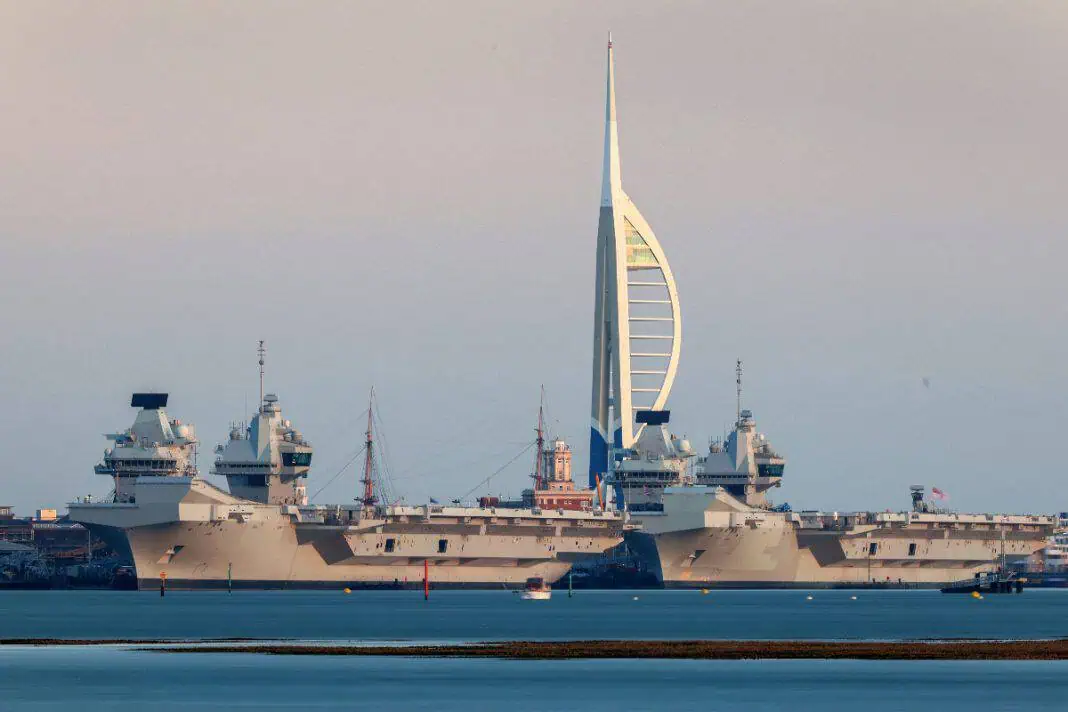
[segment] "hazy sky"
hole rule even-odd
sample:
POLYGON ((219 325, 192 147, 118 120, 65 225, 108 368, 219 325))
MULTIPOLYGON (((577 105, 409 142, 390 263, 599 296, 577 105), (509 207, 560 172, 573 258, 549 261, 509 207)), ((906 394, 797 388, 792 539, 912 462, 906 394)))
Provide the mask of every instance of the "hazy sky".
MULTIPOLYGON (((129 393, 146 388, 171 392, 171 414, 196 424, 205 455, 256 402, 255 340, 268 340, 268 388, 316 449, 310 493, 324 485, 359 447, 367 390, 377 387, 396 487, 413 499, 457 497, 507 461, 532 437, 540 383, 547 388, 553 431, 571 439, 582 474, 588 440, 594 249, 600 190, 606 31, 615 35, 623 184, 653 226, 680 283, 684 337, 680 371, 670 402, 675 430, 702 446, 734 417, 733 359, 746 361, 745 403, 788 462, 784 487, 773 496, 796 507, 903 509, 911 483, 937 484, 963 510, 1047 511, 1068 508, 1061 429, 1066 425, 1068 289, 1064 284, 1068 142, 1068 6, 1059 2, 426 2, 0 2, 0 444, 4 453, 0 501, 24 511, 111 489, 108 479, 92 474, 110 432, 130 425, 129 393)), ((527 456, 493 480, 491 492, 519 492, 531 468, 527 456)), ((319 502, 349 502, 359 484, 348 472, 317 497, 319 502)))

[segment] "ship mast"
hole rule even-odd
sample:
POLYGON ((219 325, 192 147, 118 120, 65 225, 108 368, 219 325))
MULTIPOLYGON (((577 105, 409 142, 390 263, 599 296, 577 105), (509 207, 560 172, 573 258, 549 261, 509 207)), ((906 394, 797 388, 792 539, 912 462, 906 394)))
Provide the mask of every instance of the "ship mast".
POLYGON ((373 387, 370 393, 368 409, 368 415, 365 446, 365 462, 364 475, 362 482, 364 486, 362 502, 365 507, 370 507, 374 506, 376 499, 374 492, 373 475, 373 420, 372 416, 373 410, 373 387))
POLYGON ((258 361, 259 367, 259 408, 263 407, 264 391, 264 376, 265 354, 265 340, 259 340, 257 351, 259 357, 258 361))
POLYGON ((544 386, 542 386, 539 406, 538 421, 536 432, 537 435, 536 446, 535 471, 533 476, 534 480, 534 487, 535 491, 539 490, 543 488, 543 461, 544 439, 543 417, 544 405, 544 386))
POLYGON ((741 405, 742 383, 742 360, 737 358, 736 363, 736 423, 741 423, 741 405))

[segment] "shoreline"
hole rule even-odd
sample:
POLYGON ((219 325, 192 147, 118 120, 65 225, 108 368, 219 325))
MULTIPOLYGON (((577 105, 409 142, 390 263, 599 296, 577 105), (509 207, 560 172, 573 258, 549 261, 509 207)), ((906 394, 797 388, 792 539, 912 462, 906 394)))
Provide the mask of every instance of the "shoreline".
POLYGON ((517 641, 462 644, 360 645, 272 642, 233 638, 192 640, 141 639, 83 640, 13 638, 0 640, 0 646, 19 645, 41 647, 64 646, 129 646, 140 652, 171 653, 235 653, 268 655, 359 656, 445 658, 487 658, 517 660, 616 659, 693 659, 716 660, 801 659, 910 660, 1068 660, 1068 639, 995 641, 788 641, 729 640, 645 641, 604 640, 580 641, 517 641))

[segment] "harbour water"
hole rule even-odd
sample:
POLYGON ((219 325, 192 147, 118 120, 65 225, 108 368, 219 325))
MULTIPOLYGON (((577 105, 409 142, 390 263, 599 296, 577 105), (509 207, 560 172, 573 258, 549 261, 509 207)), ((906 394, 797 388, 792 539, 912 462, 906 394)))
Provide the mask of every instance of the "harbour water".
MULTIPOLYGON (((0 708, 16 710, 114 710, 243 709, 508 710, 580 709, 586 711, 630 709, 712 710, 896 710, 918 704, 946 712, 975 709, 1061 710, 1068 695, 1068 662, 751 661, 597 660, 546 661, 164 653, 117 645, 63 647, 0 645, 0 708)), ((1037 638, 1068 637, 1068 597, 1060 591, 1031 590, 1022 595, 988 596, 982 600, 927 591, 665 591, 577 591, 573 599, 558 590, 548 602, 524 602, 508 591, 432 591, 429 603, 412 591, 307 592, 168 592, 164 598, 153 592, 7 592, 0 596, 0 638, 248 638, 317 641, 450 641, 613 638, 828 639, 1037 638)))
POLYGON ((523 661, 334 657, 288 657, 234 654, 167 654, 98 648, 22 649, 0 649, 0 697, 4 709, 45 711, 79 709, 135 710, 240 709, 343 709, 464 711, 503 710, 518 712, 569 709, 597 712, 601 710, 741 710, 858 710, 880 712, 910 707, 951 712, 959 710, 1060 710, 1068 693, 1068 664, 1057 662, 975 662, 747 661, 742 662, 626 660, 523 661))
POLYGON ((1068 637, 1068 597, 1063 591, 1034 589, 1019 595, 988 596, 981 600, 929 591, 712 591, 656 590, 634 591, 576 591, 573 598, 558 590, 548 602, 525 602, 509 591, 433 591, 427 603, 420 591, 274 591, 196 592, 168 591, 164 598, 153 592, 74 591, 15 591, 0 593, 0 638, 122 639, 127 638, 234 638, 328 640, 464 641, 594 639, 796 639, 863 640, 971 638, 994 639, 1068 637))

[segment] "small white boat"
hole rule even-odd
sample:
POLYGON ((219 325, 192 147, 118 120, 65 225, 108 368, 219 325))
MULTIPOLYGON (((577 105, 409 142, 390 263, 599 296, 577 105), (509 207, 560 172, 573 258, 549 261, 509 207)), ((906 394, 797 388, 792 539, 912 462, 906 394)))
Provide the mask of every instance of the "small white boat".
POLYGON ((549 600, 551 597, 551 588, 549 584, 545 582, 543 578, 539 577, 527 578, 524 591, 521 596, 522 600, 549 600))

